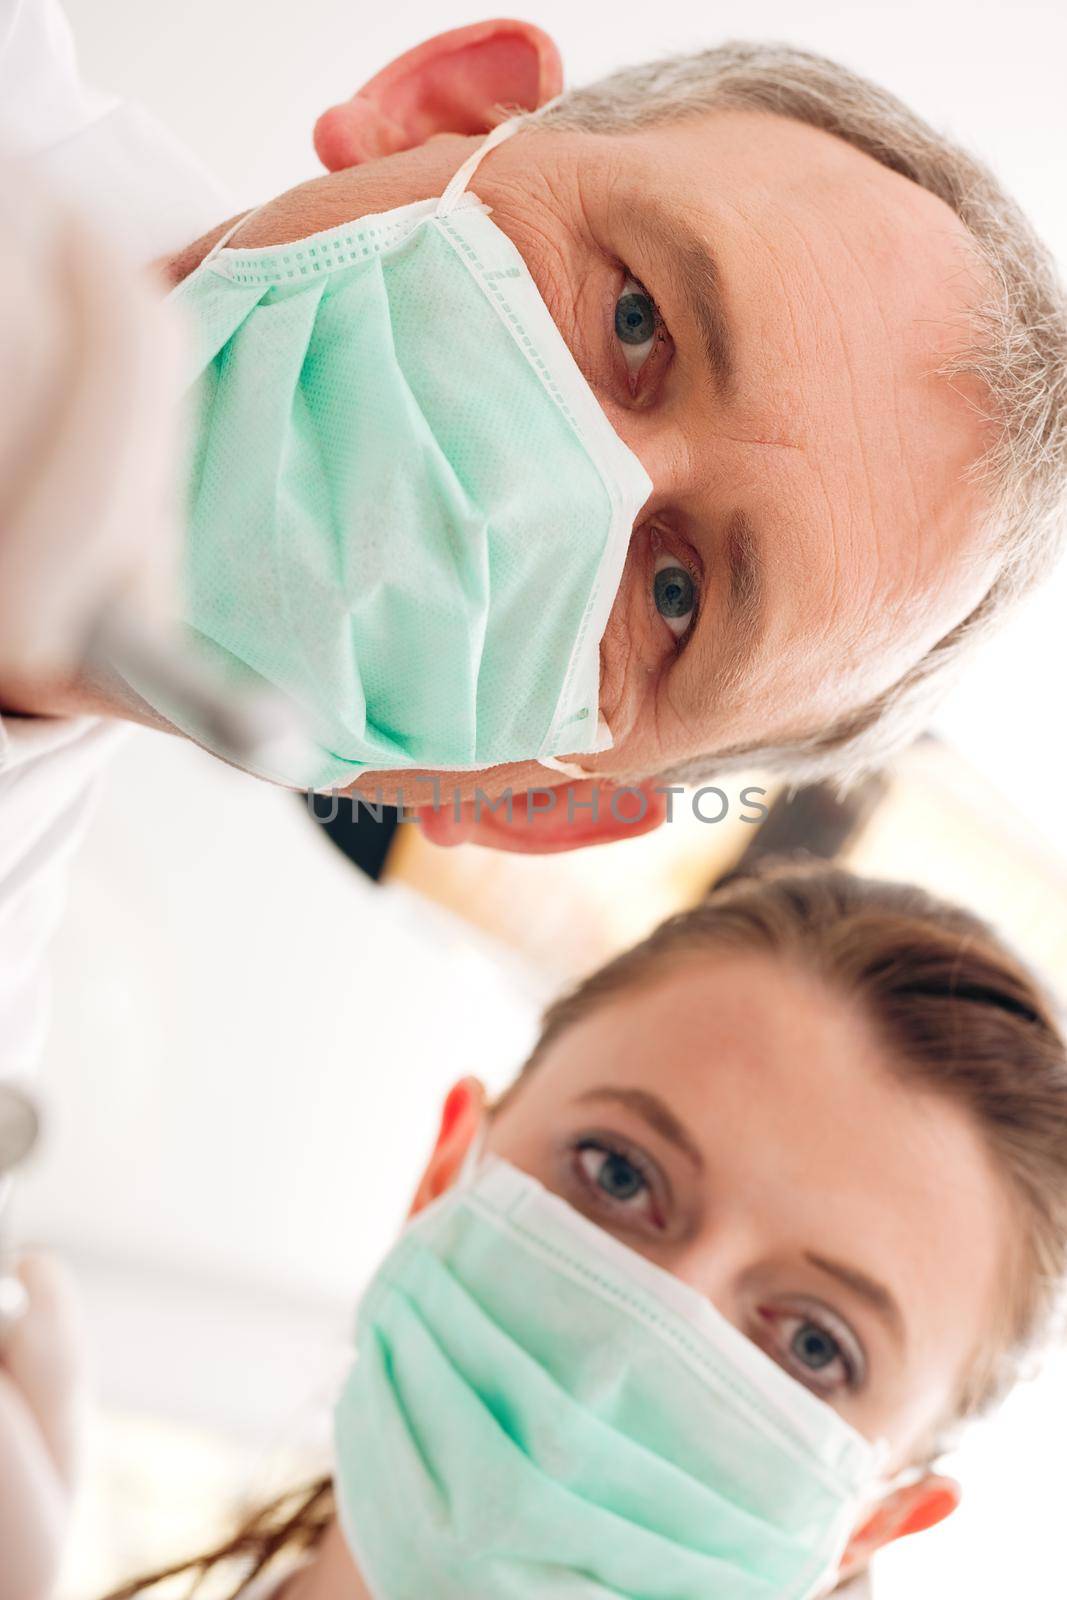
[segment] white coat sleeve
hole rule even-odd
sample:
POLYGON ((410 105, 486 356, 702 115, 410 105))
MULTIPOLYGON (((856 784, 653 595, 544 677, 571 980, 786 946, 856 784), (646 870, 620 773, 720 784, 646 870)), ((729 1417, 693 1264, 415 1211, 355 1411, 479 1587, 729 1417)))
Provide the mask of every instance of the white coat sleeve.
POLYGON ((114 108, 117 101, 84 85, 79 78, 73 37, 66 17, 57 0, 0 0, 0 139, 9 150, 29 157, 41 153, 76 135, 114 108))

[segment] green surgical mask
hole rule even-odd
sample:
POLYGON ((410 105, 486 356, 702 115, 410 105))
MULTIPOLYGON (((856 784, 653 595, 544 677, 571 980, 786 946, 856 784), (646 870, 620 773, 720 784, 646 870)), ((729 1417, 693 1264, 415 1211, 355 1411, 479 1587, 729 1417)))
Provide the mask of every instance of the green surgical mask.
POLYGON ((342 1529, 374 1600, 608 1600, 810 1600, 834 1573, 861 1507, 876 1485, 880 1452, 722 1317, 703 1297, 610 1236, 508 1163, 491 1158, 411 1223, 376 1275, 359 1308, 356 1359, 335 1412, 336 1486, 342 1529))
MULTIPOLYGON (((554 323, 518 251, 465 186, 478 160, 512 128, 506 123, 492 133, 440 197, 354 221, 291 243, 257 249, 217 247, 171 296, 188 327, 191 412, 183 618, 200 652, 237 688, 265 680, 295 701, 314 748, 266 762, 260 775, 301 787, 344 786, 363 772, 412 768, 460 770, 595 751, 612 742, 598 714, 599 646, 619 584, 633 522, 653 487, 640 463, 613 431, 554 323)), ((132 679, 132 686, 180 729, 211 745, 191 710, 132 679)))

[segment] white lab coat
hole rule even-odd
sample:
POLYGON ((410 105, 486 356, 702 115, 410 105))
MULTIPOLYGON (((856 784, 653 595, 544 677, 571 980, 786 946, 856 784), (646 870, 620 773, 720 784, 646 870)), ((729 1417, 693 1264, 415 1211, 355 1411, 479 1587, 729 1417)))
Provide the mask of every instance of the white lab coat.
POLYGON ((28 156, 52 188, 78 205, 139 265, 189 244, 233 212, 232 199, 195 156, 142 108, 88 88, 79 78, 71 30, 57 0, 0 0, 0 145, 13 154, 28 156))
MULTIPOLYGON (((57 0, 0 0, 0 152, 14 154, 56 194, 84 211, 130 261, 141 265, 187 244, 232 213, 231 201, 196 159, 142 110, 87 89, 78 77, 72 36, 57 0)), ((65 871, 85 826, 96 775, 125 726, 92 718, 42 718, 0 715, 0 1076, 21 1077, 31 1073, 40 1051, 48 1018, 44 950, 62 909, 65 871)))

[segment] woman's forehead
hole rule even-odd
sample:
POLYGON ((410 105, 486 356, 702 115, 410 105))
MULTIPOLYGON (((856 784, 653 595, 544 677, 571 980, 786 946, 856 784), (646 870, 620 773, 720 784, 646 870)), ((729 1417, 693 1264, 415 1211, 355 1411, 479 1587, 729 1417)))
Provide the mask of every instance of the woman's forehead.
POLYGON ((817 1248, 863 1260, 897 1282, 921 1347, 953 1367, 974 1326, 989 1326, 1011 1237, 1012 1210, 1003 1180, 967 1107, 908 1078, 860 1007, 820 980, 769 955, 684 956, 624 994, 608 998, 556 1040, 527 1084, 529 1116, 546 1121, 619 1118, 663 1152, 656 1124, 619 1090, 653 1095, 680 1125, 701 1156, 710 1217, 741 1208, 761 1248, 817 1248))

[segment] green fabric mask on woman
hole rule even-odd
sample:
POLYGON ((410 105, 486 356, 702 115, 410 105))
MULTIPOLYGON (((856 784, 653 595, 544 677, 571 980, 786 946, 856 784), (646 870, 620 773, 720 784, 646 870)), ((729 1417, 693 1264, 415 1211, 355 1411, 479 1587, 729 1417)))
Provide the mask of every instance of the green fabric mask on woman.
POLYGON ((342 1528, 374 1600, 609 1600, 811 1600, 834 1573, 862 1504, 876 1489, 880 1452, 688 1287, 603 1231, 518 1169, 491 1157, 412 1222, 378 1272, 359 1308, 356 1360, 335 1412, 336 1483, 342 1528))
MULTIPOLYGON (((192 406, 183 615, 198 647, 234 686, 266 679, 294 701, 314 744, 305 756, 280 757, 260 774, 304 789, 346 785, 363 772, 412 768, 460 770, 595 751, 612 742, 599 714, 599 645, 618 588, 633 522, 653 487, 640 463, 611 428, 546 308, 519 252, 465 187, 476 164, 514 125, 502 124, 457 174, 442 197, 353 221, 289 244, 241 251, 223 240, 170 297, 187 322, 192 406)), ((211 744, 188 709, 131 678, 132 686, 182 731, 211 744)))

